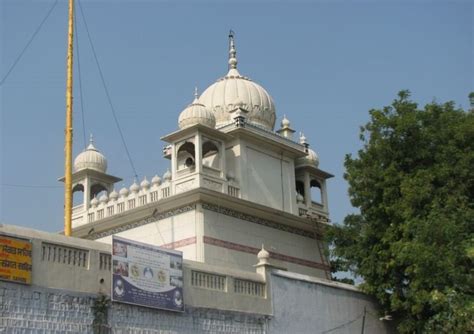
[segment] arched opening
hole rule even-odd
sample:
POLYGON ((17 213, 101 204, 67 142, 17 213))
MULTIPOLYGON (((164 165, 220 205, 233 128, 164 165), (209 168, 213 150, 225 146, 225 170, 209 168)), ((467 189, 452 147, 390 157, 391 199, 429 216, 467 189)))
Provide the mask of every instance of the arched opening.
POLYGON ((81 184, 77 184, 73 187, 72 191, 73 197, 73 207, 80 205, 82 205, 84 202, 84 186, 81 184))
POLYGON ((296 189, 297 193, 304 197, 305 197, 305 195, 304 182, 300 181, 297 180, 296 183, 296 189))
POLYGON ((318 204, 322 204, 322 189, 321 185, 319 181, 313 179, 310 183, 311 197, 312 201, 318 203, 318 204))
POLYGON ((220 167, 220 158, 219 154, 218 143, 208 139, 205 139, 202 145, 202 151, 203 165, 217 169, 221 168, 220 167))
POLYGON ((107 190, 106 187, 101 184, 97 183, 91 186, 90 199, 93 199, 95 196, 98 200, 103 194, 107 194, 107 190))
POLYGON ((195 146, 193 142, 189 141, 185 141, 179 148, 177 152, 177 169, 180 170, 188 168, 193 168, 195 165, 195 146))

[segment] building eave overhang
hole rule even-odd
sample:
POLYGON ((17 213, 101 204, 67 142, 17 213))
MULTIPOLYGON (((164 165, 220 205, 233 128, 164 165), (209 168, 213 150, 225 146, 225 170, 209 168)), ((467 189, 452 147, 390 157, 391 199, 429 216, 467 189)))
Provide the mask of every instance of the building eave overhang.
POLYGON ((250 124, 246 124, 245 127, 238 127, 232 126, 221 128, 221 130, 234 136, 239 136, 243 138, 247 138, 252 140, 266 145, 270 147, 275 150, 282 151, 291 154, 294 158, 303 157, 307 155, 307 154, 303 145, 300 144, 276 134, 259 128, 250 124))
MULTIPOLYGON (((117 182, 122 181, 122 179, 118 177, 104 173, 98 171, 93 169, 87 168, 83 169, 82 169, 77 172, 73 173, 72 178, 73 182, 75 182, 79 180, 84 178, 87 174, 88 175, 92 177, 99 178, 104 181, 112 183, 116 183, 117 182)), ((58 181, 64 182, 64 176, 60 178, 59 177, 58 181)))
POLYGON ((230 135, 213 128, 200 124, 196 124, 189 127, 182 129, 176 131, 162 137, 160 139, 165 142, 172 143, 194 133, 198 131, 211 137, 222 140, 227 141, 233 139, 230 135))
POLYGON ((310 172, 310 173, 325 179, 328 179, 334 177, 334 175, 324 171, 312 165, 308 164, 303 164, 305 165, 300 165, 295 167, 295 168, 297 171, 301 170, 305 170, 310 172))

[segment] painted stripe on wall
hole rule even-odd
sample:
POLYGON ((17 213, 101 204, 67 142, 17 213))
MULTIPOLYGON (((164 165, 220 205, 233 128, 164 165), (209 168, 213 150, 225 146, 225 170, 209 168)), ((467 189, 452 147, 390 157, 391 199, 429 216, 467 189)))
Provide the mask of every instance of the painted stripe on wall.
POLYGON ((173 242, 161 245, 159 246, 161 247, 169 249, 173 249, 186 246, 189 245, 196 244, 196 237, 192 237, 184 239, 183 239, 173 242))
MULTIPOLYGON (((257 255, 260 250, 259 248, 252 247, 223 240, 218 239, 206 236, 204 236, 202 241, 206 244, 214 245, 215 246, 233 250, 247 253, 257 255)), ((314 268, 324 270, 330 270, 330 267, 321 263, 294 257, 283 254, 269 251, 270 257, 274 259, 314 268)))

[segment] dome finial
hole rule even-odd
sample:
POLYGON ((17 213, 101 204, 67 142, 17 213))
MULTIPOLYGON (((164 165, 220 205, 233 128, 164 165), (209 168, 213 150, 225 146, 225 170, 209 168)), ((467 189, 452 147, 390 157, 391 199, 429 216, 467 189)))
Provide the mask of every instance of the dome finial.
POLYGON ((87 150, 95 150, 94 141, 93 135, 94 134, 90 133, 89 144, 86 149, 87 150))
POLYGON ((234 38, 234 34, 235 34, 231 29, 229 32, 229 60, 228 62, 229 66, 229 70, 232 69, 236 69, 237 67, 236 51, 235 47, 234 38))
POLYGON ((195 86, 194 93, 194 99, 193 103, 197 103, 198 101, 199 93, 198 95, 198 90, 197 86, 195 86))

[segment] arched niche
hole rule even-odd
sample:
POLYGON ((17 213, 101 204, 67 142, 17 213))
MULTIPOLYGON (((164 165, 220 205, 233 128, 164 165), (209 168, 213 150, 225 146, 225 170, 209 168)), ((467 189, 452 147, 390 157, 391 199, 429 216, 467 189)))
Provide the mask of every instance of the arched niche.
POLYGON ((305 197, 305 191, 304 182, 302 181, 296 180, 296 189, 297 193, 298 193, 304 197, 305 197))
POLYGON ((322 188, 321 184, 318 180, 314 179, 313 178, 310 182, 311 200, 319 204, 323 204, 323 199, 322 188))
POLYGON ((98 200, 103 194, 108 194, 107 188, 103 185, 99 183, 95 183, 91 186, 90 191, 90 199, 93 199, 95 196, 98 200))
POLYGON ((177 153, 177 169, 180 170, 188 168, 193 168, 195 165, 195 146, 193 141, 191 140, 187 140, 182 143, 178 148, 177 153))
POLYGON ((202 157, 203 165, 209 167, 215 168, 216 169, 220 169, 220 158, 219 143, 213 140, 207 138, 203 138, 202 149, 202 157))
POLYGON ((84 188, 83 184, 75 184, 72 190, 73 198, 73 206, 77 206, 83 204, 84 202, 84 188))

